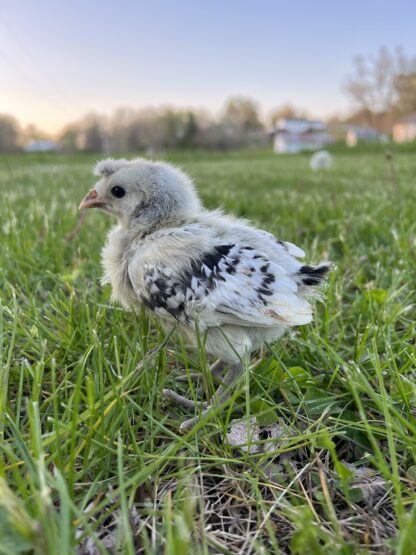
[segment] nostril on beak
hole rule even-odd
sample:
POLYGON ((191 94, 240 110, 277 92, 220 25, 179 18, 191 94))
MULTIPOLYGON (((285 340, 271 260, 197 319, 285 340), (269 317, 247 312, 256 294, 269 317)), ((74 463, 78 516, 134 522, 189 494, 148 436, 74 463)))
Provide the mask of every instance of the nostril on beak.
POLYGON ((79 206, 80 210, 88 208, 100 207, 105 203, 101 202, 100 203, 99 195, 95 189, 91 189, 84 198, 79 206))
POLYGON ((95 189, 92 189, 88 194, 86 198, 86 200, 91 200, 96 199, 98 195, 95 189))

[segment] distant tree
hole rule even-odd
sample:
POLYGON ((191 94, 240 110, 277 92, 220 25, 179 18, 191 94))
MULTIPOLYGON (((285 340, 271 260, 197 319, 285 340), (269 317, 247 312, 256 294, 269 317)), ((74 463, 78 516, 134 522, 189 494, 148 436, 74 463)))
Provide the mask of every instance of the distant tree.
POLYGON ((344 87, 346 92, 351 98, 359 110, 368 110, 370 114, 385 111, 392 107, 395 97, 395 85, 397 76, 401 72, 404 62, 402 51, 390 52, 387 48, 381 47, 376 56, 371 55, 367 56, 356 56, 353 61, 354 68, 352 73, 348 75, 344 87))
POLYGON ((218 148, 223 149, 250 147, 260 143, 265 135, 262 123, 260 119, 257 104, 250 99, 242 97, 235 97, 228 100, 226 104, 221 118, 216 127, 215 132, 218 138, 218 148))
POLYGON ((189 111, 184 114, 184 132, 182 140, 180 146, 187 148, 191 148, 195 146, 195 140, 198 133, 198 124, 196 115, 193 112, 189 111))
POLYGON ((112 116, 109 123, 109 141, 111 145, 111 152, 124 152, 130 150, 134 151, 137 147, 137 140, 135 132, 131 133, 131 128, 135 121, 137 116, 137 111, 129 108, 119 108, 112 116))
POLYGON ((374 113, 367 109, 360 109, 355 111, 348 117, 344 120, 344 123, 359 127, 371 127, 377 129, 380 133, 390 134, 392 127, 397 115, 395 107, 393 105, 390 110, 374 113))
POLYGON ((416 70, 406 74, 402 74, 398 75, 396 82, 396 87, 398 99, 397 100, 397 109, 400 114, 409 114, 416 111, 416 70))
POLYGON ((376 55, 360 56, 355 57, 353 61, 353 72, 348 75, 344 84, 344 90, 349 95, 359 112, 368 116, 367 124, 379 128, 388 124, 394 117, 394 112, 402 102, 406 103, 410 99, 407 93, 410 82, 407 80, 409 72, 416 71, 416 63, 415 58, 409 58, 399 49, 392 51, 382 46, 376 55), (402 91, 400 94, 400 82, 402 91))
POLYGON ((64 152, 75 152, 78 148, 77 144, 77 140, 79 131, 74 124, 66 126, 59 135, 58 140, 64 152))
POLYGON ((332 139, 336 141, 345 141, 346 128, 346 124, 345 120, 338 115, 333 115, 326 120, 327 130, 332 139))
POLYGON ((20 128, 18 123, 16 119, 9 115, 5 114, 0 114, 0 153, 10 153, 17 152, 20 148, 19 142, 20 132, 20 128))
POLYGON ((103 152, 103 136, 102 129, 97 122, 91 122, 85 129, 83 134, 82 145, 82 149, 89 152, 103 152))
POLYGON ((77 126, 79 130, 76 140, 76 145, 78 149, 88 152, 100 152, 108 154, 110 150, 109 137, 106 128, 105 122, 103 117, 96 114, 90 114, 85 116, 77 126))
POLYGON ((190 111, 182 112, 183 111, 175 113, 175 132, 176 146, 179 148, 193 148, 195 145, 195 140, 198 133, 198 126, 197 119, 194 113, 190 111))
POLYGON ((253 130, 257 130, 262 128, 257 105, 253 100, 242 97, 235 97, 228 100, 226 104, 222 120, 225 123, 242 129, 246 131, 253 130))
POLYGON ((180 114, 171 109, 168 109, 161 114, 159 123, 160 123, 163 129, 163 147, 168 148, 174 148, 183 137, 184 132, 180 114))
POLYGON ((276 125, 276 123, 279 119, 286 118, 292 119, 295 118, 306 118, 307 114, 306 110, 296 107, 290 104, 285 104, 271 111, 268 119, 271 125, 276 125))
POLYGON ((148 146, 154 148, 192 148, 195 144, 195 139, 198 132, 198 126, 196 117, 194 113, 190 111, 175 110, 168 108, 161 112, 158 116, 154 118, 152 124, 154 128, 152 132, 147 134, 147 138, 148 146))
POLYGON ((134 135, 136 140, 137 148, 157 152, 161 152, 175 144, 174 137, 174 125, 167 122, 165 115, 167 110, 147 108, 139 112, 133 126, 130 129, 132 136, 134 135))
POLYGON ((60 140, 63 150, 68 151, 78 150, 109 153, 136 152, 160 153, 168 149, 180 148, 184 149, 197 148, 218 149, 222 150, 232 148, 266 146, 267 138, 260 120, 256 104, 251 100, 238 97, 229 100, 224 110, 218 118, 214 118, 210 113, 202 110, 178 110, 171 107, 134 109, 120 108, 109 119, 93 113, 65 128, 60 135, 60 140))
POLYGON ((225 138, 224 127, 221 123, 213 122, 208 123, 202 128, 200 127, 197 135, 195 139, 195 145, 199 148, 210 150, 223 150, 227 148, 227 142, 225 138))
POLYGON ((23 129, 22 134, 21 132, 23 142, 26 143, 31 141, 44 140, 48 138, 47 134, 34 125, 33 124, 29 124, 23 129))
POLYGON ((354 111, 345 119, 345 123, 361 127, 366 127, 373 125, 374 121, 374 116, 373 112, 369 109, 365 108, 361 108, 354 111))
POLYGON ((136 152, 149 149, 157 151, 163 150, 166 146, 167 139, 167 130, 162 117, 165 111, 161 111, 153 108, 146 108, 130 112, 123 110, 125 116, 120 119, 116 115, 112 118, 109 131, 112 148, 119 152, 126 151, 136 152))
POLYGON ((145 132, 146 126, 146 120, 144 121, 139 117, 135 116, 125 129, 126 136, 125 137, 125 143, 123 140, 122 130, 118 127, 112 129, 112 139, 114 140, 117 136, 117 132, 122 136, 119 139, 118 146, 114 148, 119 152, 126 150, 134 152, 144 148, 146 146, 146 136, 145 132))

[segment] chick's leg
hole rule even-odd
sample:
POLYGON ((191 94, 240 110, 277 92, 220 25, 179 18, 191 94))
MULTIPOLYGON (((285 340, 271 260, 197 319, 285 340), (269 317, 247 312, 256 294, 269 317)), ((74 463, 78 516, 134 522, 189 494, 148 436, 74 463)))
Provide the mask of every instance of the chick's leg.
MULTIPOLYGON (((208 403, 200 401, 196 402, 181 395, 172 389, 163 389, 162 393, 163 399, 169 399, 178 405, 179 405, 188 409, 205 409, 208 407, 208 403)), ((214 382, 218 382, 220 379, 226 363, 220 358, 210 366, 210 371, 214 382)), ((197 376, 202 377, 202 374, 191 373, 184 376, 179 376, 175 381, 188 381, 188 378, 194 380, 197 376)), ((223 390, 221 389, 222 385, 215 391, 215 396, 218 397, 218 394, 222 395, 223 390)), ((203 394, 203 388, 199 387, 196 393, 198 397, 203 394)), ((225 384, 229 372, 228 371, 224 379, 224 384, 225 384)))
MULTIPOLYGON (((220 358, 210 366, 209 370, 213 378, 214 382, 220 379, 226 363, 220 358)), ((181 375, 176 378, 176 382, 188 382, 188 380, 195 381, 202 379, 203 375, 201 372, 194 372, 190 373, 186 373, 185 375, 181 375)))
MULTIPOLYGON (((186 408, 196 409, 197 408, 204 410, 208 409, 208 402, 194 402, 194 401, 177 393, 171 389, 163 389, 162 394, 163 398, 171 400, 175 403, 186 408)), ((227 387, 233 380, 236 367, 232 367, 226 374, 222 383, 218 388, 214 395, 215 398, 221 398, 227 387)), ((223 359, 219 358, 215 363, 211 365, 210 370, 214 382, 220 381, 224 368, 226 364, 223 359)), ((184 376, 180 376, 176 381, 188 381, 188 378, 193 380, 198 376, 202 377, 202 374, 193 374, 195 373, 184 376)), ((203 388, 199 387, 196 393, 198 397, 203 394, 203 388)))
MULTIPOLYGON (((210 366, 210 372, 212 379, 214 385, 218 385, 221 381, 221 380, 226 363, 223 359, 219 358, 217 361, 210 366)), ((205 389, 210 389, 201 385, 197 391, 197 396, 202 397, 204 393, 205 389)), ((207 386, 207 384, 204 385, 207 386)))
POLYGON ((200 407, 198 408, 206 409, 208 405, 206 402, 195 402, 191 399, 189 399, 177 393, 171 389, 163 389, 162 394, 163 398, 172 400, 175 403, 186 408, 194 409, 200 407))
POLYGON ((200 381, 202 378, 202 373, 198 372, 189 372, 191 373, 182 374, 176 377, 175 376, 175 381, 179 383, 188 383, 189 381, 196 382, 200 381))
POLYGON ((186 430, 194 426, 198 422, 200 418, 204 416, 214 409, 215 409, 217 405, 227 400, 230 396, 232 391, 232 387, 237 381, 241 375, 243 370, 242 364, 238 363, 231 367, 225 374, 222 384, 219 386, 214 395, 214 402, 204 408, 200 414, 190 419, 186 420, 181 424, 180 429, 186 430))
MULTIPOLYGON (((195 402, 191 399, 189 399, 177 393, 171 389, 164 389, 162 393, 163 398, 169 399, 177 404, 186 408, 199 408, 206 409, 208 405, 206 402, 195 402)), ((220 358, 210 366, 210 371, 214 381, 219 381, 225 366, 225 362, 220 358)), ((175 380, 179 382, 188 381, 188 379, 194 380, 202 377, 202 374, 191 373, 183 376, 180 376, 175 380)), ((197 391, 197 396, 199 396, 203 393, 203 389, 201 386, 197 391)))
POLYGON ((221 358, 219 358, 216 362, 211 365, 210 370, 212 376, 214 380, 218 380, 221 378, 224 368, 226 365, 225 361, 221 358))

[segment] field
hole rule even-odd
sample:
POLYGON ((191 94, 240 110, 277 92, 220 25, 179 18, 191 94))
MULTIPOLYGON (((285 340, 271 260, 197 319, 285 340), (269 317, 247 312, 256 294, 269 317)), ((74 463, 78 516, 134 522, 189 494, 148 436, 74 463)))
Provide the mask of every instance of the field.
POLYGON ((192 414, 161 399, 162 388, 170 387, 190 397, 191 384, 174 381, 177 374, 199 370, 206 376, 208 364, 202 345, 198 353, 189 352, 175 336, 165 337, 153 319, 126 312, 109 302, 110 290, 100 285, 100 253, 110 221, 103 213, 88 213, 85 223, 71 240, 67 237, 77 223, 79 201, 94 182, 90 169, 97 157, 52 155, 0 157, 0 302, 0 554, 32 553, 44 555, 131 553, 180 555, 184 554, 233 553, 350 554, 393 553, 408 555, 416 553, 416 410, 415 383, 416 351, 415 297, 416 281, 416 153, 397 152, 389 159, 381 152, 335 153, 335 168, 323 174, 310 172, 307 155, 275 156, 269 153, 174 154, 170 158, 193 175, 205 203, 245 217, 279 237, 294 242, 306 251, 308 263, 329 259, 335 263, 323 303, 317 303, 315 323, 295 330, 255 358, 226 406, 185 434, 179 431, 180 422, 192 414), (247 421, 255 416, 261 428, 259 438, 249 431, 245 448, 233 446, 229 434, 231 420, 247 421))

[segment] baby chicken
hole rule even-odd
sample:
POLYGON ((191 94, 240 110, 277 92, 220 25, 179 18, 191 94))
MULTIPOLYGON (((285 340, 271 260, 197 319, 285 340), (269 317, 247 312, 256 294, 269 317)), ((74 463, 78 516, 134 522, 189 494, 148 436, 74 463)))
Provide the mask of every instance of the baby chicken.
MULTIPOLYGON (((255 228, 246 221, 226 215, 219 211, 208 211, 202 206, 191 179, 181 171, 167 163, 137 159, 129 161, 107 159, 96 164, 94 174, 102 177, 81 202, 80 209, 97 208, 117 218, 118 222, 110 231, 101 255, 104 272, 103 283, 111 283, 112 298, 126 308, 136 310, 142 305, 158 317, 163 327, 170 331, 175 325, 191 345, 197 346, 197 331, 204 336, 207 353, 219 359, 212 367, 213 376, 223 379, 213 398, 218 402, 224 401, 242 372, 242 360, 265 343, 274 341, 291 326, 308 324, 312 319, 312 307, 307 299, 317 294, 316 289, 330 269, 330 263, 323 263, 318 266, 303 265, 298 259, 304 256, 303 251, 291 243, 279 240, 267 232, 255 228)), ((168 389, 163 395, 187 407, 195 407, 192 401, 168 389)), ((180 428, 187 429, 197 421, 197 417, 185 421, 180 428)), ((205 414, 214 405, 198 404, 205 414)))

